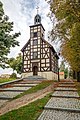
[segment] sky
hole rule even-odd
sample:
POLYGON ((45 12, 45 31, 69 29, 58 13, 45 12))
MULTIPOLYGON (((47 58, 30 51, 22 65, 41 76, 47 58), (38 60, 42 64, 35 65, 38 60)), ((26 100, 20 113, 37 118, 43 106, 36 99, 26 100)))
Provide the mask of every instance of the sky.
MULTIPOLYGON (((48 35, 47 35, 51 28, 51 22, 49 18, 50 17, 47 17, 48 12, 49 14, 49 4, 44 0, 1 0, 2 4, 3 2, 3 7, 5 14, 9 16, 9 21, 14 22, 14 33, 17 32, 21 32, 21 35, 16 39, 20 42, 20 46, 19 47, 11 48, 11 51, 9 55, 7 56, 10 57, 15 57, 19 54, 17 53, 20 53, 21 48, 23 47, 30 37, 30 30, 29 26, 34 24, 34 18, 37 13, 37 4, 39 7, 39 14, 41 15, 42 23, 46 31, 45 32, 45 39, 48 40, 48 35)), ((7 73, 11 74, 12 73, 12 69, 0 69, 0 74, 7 73)))

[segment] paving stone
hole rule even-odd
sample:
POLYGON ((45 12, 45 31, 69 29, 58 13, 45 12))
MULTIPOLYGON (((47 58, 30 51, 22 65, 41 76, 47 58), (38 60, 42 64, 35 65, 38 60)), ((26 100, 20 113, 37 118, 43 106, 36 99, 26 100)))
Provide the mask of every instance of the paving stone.
POLYGON ((53 95, 52 93, 52 96, 62 96, 67 97, 65 96, 69 97, 67 96, 74 97, 79 97, 77 92, 67 91, 55 91, 53 95))
POLYGON ((45 107, 54 108, 63 108, 76 109, 80 109, 80 100, 78 99, 73 98, 75 99, 72 98, 57 98, 53 97, 55 98, 51 98, 48 102, 45 107))
POLYGON ((77 113, 65 111, 53 110, 44 110, 40 116, 37 120, 80 120, 80 113, 77 113))

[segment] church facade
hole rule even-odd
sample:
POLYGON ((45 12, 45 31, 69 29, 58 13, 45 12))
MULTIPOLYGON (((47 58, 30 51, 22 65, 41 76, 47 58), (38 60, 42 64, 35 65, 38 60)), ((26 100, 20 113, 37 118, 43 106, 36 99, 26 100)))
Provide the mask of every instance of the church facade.
POLYGON ((52 45, 47 42, 44 38, 45 30, 42 24, 41 23, 41 18, 39 14, 37 14, 34 19, 34 25, 30 26, 30 39, 28 41, 21 50, 23 54, 23 70, 22 77, 34 76, 36 75, 41 76, 48 79, 49 80, 55 80, 53 79, 57 80, 58 78, 58 60, 59 58, 57 54, 52 45))

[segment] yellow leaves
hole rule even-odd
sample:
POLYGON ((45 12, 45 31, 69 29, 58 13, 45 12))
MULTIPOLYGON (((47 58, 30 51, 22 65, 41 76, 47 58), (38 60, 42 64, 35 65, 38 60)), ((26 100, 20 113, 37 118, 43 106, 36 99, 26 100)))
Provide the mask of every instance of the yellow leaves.
POLYGON ((55 32, 52 32, 52 36, 53 35, 57 37, 53 37, 61 40, 61 53, 65 60, 69 63, 73 70, 78 71, 80 71, 80 4, 78 3, 80 1, 77 1, 77 4, 76 1, 77 0, 49 0, 51 1, 50 5, 51 7, 51 11, 53 15, 54 13, 57 20, 57 23, 55 27, 53 26, 53 31, 54 31, 54 29, 57 31, 55 32))

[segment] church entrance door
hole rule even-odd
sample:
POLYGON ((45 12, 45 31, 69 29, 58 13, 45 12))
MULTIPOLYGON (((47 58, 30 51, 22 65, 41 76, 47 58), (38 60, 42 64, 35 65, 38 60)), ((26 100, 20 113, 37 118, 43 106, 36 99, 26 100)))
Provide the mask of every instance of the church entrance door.
POLYGON ((33 68, 33 75, 38 75, 38 68, 39 67, 35 66, 33 68))
POLYGON ((38 63, 36 62, 32 64, 32 67, 33 75, 38 75, 38 63))

